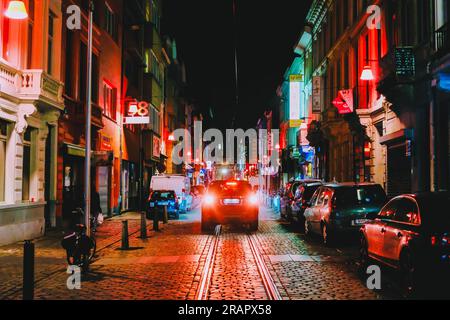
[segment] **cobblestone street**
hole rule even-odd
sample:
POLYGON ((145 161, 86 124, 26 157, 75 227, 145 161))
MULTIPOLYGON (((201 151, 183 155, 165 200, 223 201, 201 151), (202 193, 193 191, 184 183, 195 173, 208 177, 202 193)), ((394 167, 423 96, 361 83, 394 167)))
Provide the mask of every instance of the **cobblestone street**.
MULTIPOLYGON (((181 217, 179 221, 172 220, 166 225, 161 224, 161 232, 153 232, 148 221, 149 237, 146 241, 139 238, 140 214, 131 213, 106 221, 98 230, 98 255, 92 265, 90 275, 83 276, 81 290, 68 290, 66 284, 68 277, 66 273, 65 253, 60 247, 59 234, 53 234, 36 241, 35 299, 42 300, 103 300, 107 299, 120 300, 190 300, 195 299, 206 263, 208 251, 215 238, 213 234, 202 234, 200 230, 200 215, 198 209, 181 217), (130 250, 121 251, 121 223, 124 219, 129 220, 130 250)), ((259 231, 251 236, 258 247, 263 261, 282 299, 308 300, 315 299, 377 299, 382 298, 366 288, 356 273, 356 248, 348 247, 343 249, 322 247, 317 241, 304 241, 303 236, 280 221, 274 213, 264 209, 262 213, 259 231)), ((212 273, 206 297, 213 300, 267 300, 268 296, 261 277, 261 272, 252 253, 249 233, 224 225, 221 235, 217 239, 217 251, 212 267, 212 273)), ((20 300, 22 296, 22 248, 20 244, 0 248, 0 299, 20 300)))

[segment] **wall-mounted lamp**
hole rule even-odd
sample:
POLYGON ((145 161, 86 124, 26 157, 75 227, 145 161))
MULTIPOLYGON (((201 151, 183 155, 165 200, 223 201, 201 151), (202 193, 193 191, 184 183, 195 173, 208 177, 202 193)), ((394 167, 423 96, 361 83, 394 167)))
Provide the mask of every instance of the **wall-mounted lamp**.
POLYGON ((7 9, 4 14, 10 19, 19 20, 27 19, 28 18, 28 14, 25 5, 23 1, 10 1, 10 2, 7 9))
POLYGON ((371 81, 375 79, 371 66, 365 66, 362 72, 360 79, 363 81, 371 81))

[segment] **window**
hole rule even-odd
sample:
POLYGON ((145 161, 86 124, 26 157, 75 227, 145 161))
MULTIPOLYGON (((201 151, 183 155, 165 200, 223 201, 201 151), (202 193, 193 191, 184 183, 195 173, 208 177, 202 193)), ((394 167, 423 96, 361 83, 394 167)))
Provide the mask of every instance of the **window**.
POLYGON ((54 30, 54 24, 55 16, 50 10, 49 14, 48 25, 48 50, 47 55, 48 53, 47 66, 47 73, 51 75, 53 70, 52 71, 53 57, 53 50, 54 30))
POLYGON ((118 29, 117 16, 109 6, 110 5, 106 4, 105 15, 105 25, 104 27, 107 33, 116 41, 118 40, 118 29))
POLYGON ((28 21, 28 30, 27 57, 27 67, 28 69, 32 69, 32 60, 33 42, 33 38, 34 18, 34 0, 29 0, 28 5, 28 15, 29 13, 28 21))
POLYGON ((32 164, 32 139, 35 129, 28 127, 23 136, 23 161, 22 166, 23 170, 22 177, 22 201, 31 201, 31 190, 32 164))
POLYGON ((395 221, 407 223, 416 224, 416 225, 420 224, 420 219, 417 206, 416 203, 409 199, 405 198, 399 201, 396 213, 395 214, 395 221))
POLYGON ((117 89, 104 82, 103 87, 103 99, 104 103, 103 108, 103 112, 105 116, 115 121, 117 117, 116 113, 117 107, 117 89))
POLYGON ((74 70, 74 66, 75 66, 74 62, 71 58, 73 51, 73 31, 72 31, 67 28, 66 30, 65 61, 65 84, 64 86, 66 95, 70 97, 74 97, 74 86, 73 82, 74 70))
POLYGON ((151 1, 152 6, 151 11, 152 17, 152 21, 157 31, 158 30, 159 32, 160 26, 160 20, 158 7, 156 5, 155 1, 151 1))
POLYGON ((386 220, 391 220, 394 218, 398 205, 399 200, 393 200, 387 204, 382 210, 380 213, 380 215, 381 219, 386 220))
POLYGON ((8 122, 1 120, 0 121, 0 202, 4 202, 5 200, 5 181, 6 161, 6 151, 8 122))
MULTIPOLYGON (((5 60, 9 61, 9 51, 10 23, 11 19, 3 18, 3 24, 1 29, 2 41, 2 56, 5 60)), ((7 10, 9 2, 8 1, 4 1, 3 12, 7 10)))

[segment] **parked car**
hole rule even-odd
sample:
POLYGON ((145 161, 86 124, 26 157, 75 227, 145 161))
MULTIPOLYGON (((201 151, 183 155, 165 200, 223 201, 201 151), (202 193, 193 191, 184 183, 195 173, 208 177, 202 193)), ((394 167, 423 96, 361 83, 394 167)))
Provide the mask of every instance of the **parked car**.
POLYGON ((291 205, 291 217, 292 221, 304 227, 305 221, 304 213, 309 204, 312 197, 318 188, 324 185, 320 182, 308 182, 306 183, 302 183, 297 189, 295 193, 294 199, 291 205))
POLYGON ((318 188, 310 200, 310 207, 306 208, 304 215, 305 217, 305 234, 308 235, 314 233, 321 235, 323 240, 324 244, 332 244, 336 239, 338 235, 342 235, 346 233, 357 233, 362 225, 368 220, 371 215, 380 211, 386 201, 386 194, 380 184, 366 183, 357 184, 353 183, 346 183, 336 184, 332 184, 326 184, 318 188))
POLYGON ((204 198, 202 205, 202 231, 209 231, 218 224, 233 223, 246 224, 250 225, 250 230, 257 230, 259 219, 259 205, 258 196, 253 192, 250 184, 245 181, 229 180, 231 181, 213 181, 209 186, 204 198))
POLYGON ((169 217, 174 217, 175 219, 179 219, 179 206, 178 199, 175 192, 171 190, 159 190, 157 191, 153 191, 150 196, 148 200, 147 219, 153 219, 154 215, 165 206, 167 206, 167 210, 169 217))
POLYGON ((192 197, 190 194, 190 179, 183 175, 157 175, 152 177, 150 185, 150 192, 155 191, 173 190, 176 194, 179 203, 180 213, 184 213, 191 210, 192 202, 192 197))
POLYGON ((282 218, 289 220, 292 218, 291 207, 294 200, 296 189, 305 183, 321 182, 320 180, 314 179, 306 179, 304 180, 298 180, 292 181, 286 184, 280 196, 280 214, 282 218))
POLYGON ((432 276, 437 276, 439 281, 450 278, 450 217, 449 213, 450 203, 450 192, 437 192, 435 193, 425 193, 399 196, 388 202, 376 216, 374 220, 366 223, 361 229, 361 244, 360 255, 362 268, 365 268, 372 259, 399 270, 402 276, 405 293, 412 294, 424 284, 425 278, 428 282, 432 276))

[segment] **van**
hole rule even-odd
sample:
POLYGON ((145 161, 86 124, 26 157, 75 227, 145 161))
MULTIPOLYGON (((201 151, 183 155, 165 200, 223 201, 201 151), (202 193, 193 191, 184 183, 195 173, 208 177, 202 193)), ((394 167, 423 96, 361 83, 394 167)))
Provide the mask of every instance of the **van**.
POLYGON ((184 213, 191 210, 191 202, 190 187, 190 179, 183 175, 156 175, 151 178, 150 189, 150 193, 153 191, 169 190, 173 190, 177 197, 179 205, 180 212, 184 213))

